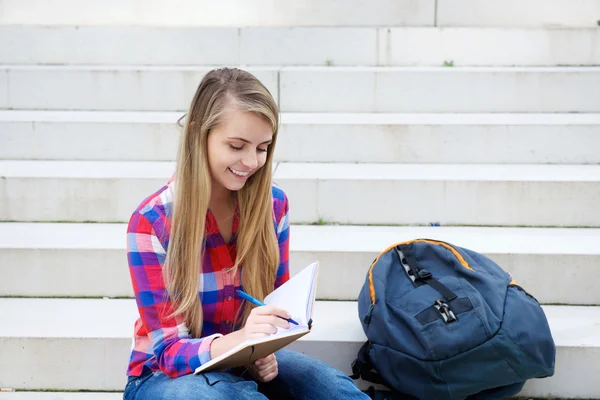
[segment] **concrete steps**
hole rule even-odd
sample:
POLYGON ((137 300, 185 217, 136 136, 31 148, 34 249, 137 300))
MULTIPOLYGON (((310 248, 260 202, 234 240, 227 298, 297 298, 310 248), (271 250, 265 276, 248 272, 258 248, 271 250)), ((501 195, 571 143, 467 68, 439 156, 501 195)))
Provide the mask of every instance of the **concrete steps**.
POLYGON ((442 66, 446 62, 458 66, 579 66, 600 64, 600 31, 594 26, 583 28, 526 28, 432 27, 324 27, 238 28, 212 27, 58 26, 0 25, 0 64, 135 65, 204 65, 286 66, 307 65, 364 66, 442 66))
MULTIPOLYGON (((60 390, 122 390, 125 382, 124 374, 130 347, 133 323, 138 313, 133 300, 37 299, 0 299, 0 320, 5 322, 0 327, 0 342, 3 350, 0 354, 0 368, 3 372, 0 382, 0 386, 22 389, 54 388, 60 390), (90 360, 101 366, 92 375, 89 370, 90 360)), ((592 398, 600 392, 600 382, 594 377, 600 365, 600 307, 574 307, 544 306, 557 346, 556 376, 546 379, 529 381, 521 396, 592 398)), ((325 361, 347 373, 350 372, 350 365, 365 337, 358 320, 355 302, 318 302, 315 307, 315 324, 312 332, 290 346, 325 361)))
POLYGON ((600 13, 600 5, 597 0, 554 0, 550 1, 542 0, 511 0, 500 2, 493 0, 459 0, 457 1, 439 1, 437 11, 437 23, 442 26, 542 26, 546 27, 559 26, 596 26, 598 17, 600 13))
POLYGON ((487 26, 567 26, 590 27, 596 26, 600 7, 597 0, 508 0, 500 3, 494 0, 463 0, 449 1, 419 0, 374 0, 367 2, 356 0, 323 2, 318 0, 306 0, 302 2, 258 0, 194 1, 179 0, 175 1, 161 0, 145 1, 141 0, 107 1, 101 5, 93 0, 56 0, 50 3, 33 0, 3 0, 3 12, 0 16, 0 24, 76 25, 81 26, 95 25, 174 26, 487 26))
POLYGON ((125 254, 124 224, 138 203, 165 183, 173 172, 179 129, 175 123, 185 112, 201 77, 216 65, 240 66, 254 73, 271 91, 283 112, 274 179, 286 189, 292 205, 291 273, 318 258, 322 262, 314 332, 292 345, 347 372, 364 336, 357 321, 355 299, 374 256, 393 242, 420 237, 435 238, 476 250, 494 259, 543 303, 562 304, 545 306, 558 347, 556 377, 528 383, 521 397, 600 398, 600 292, 596 288, 600 259, 600 89, 600 2, 596 0, 327 0, 282 1, 262 0, 108 0, 100 3, 94 0, 1 0, 0 9, 0 222, 0 233, 0 386, 28 390, 83 390, 87 393, 35 392, 0 393, 0 400, 115 400, 123 395, 88 391, 122 391, 136 310, 132 299, 66 299, 41 297, 128 297, 132 295, 125 254), (70 223, 30 223, 26 221, 65 221, 70 223))
MULTIPOLYGON (((568 229, 440 227, 314 226, 292 225, 290 268, 293 275, 314 260, 321 261, 317 299, 356 300, 373 259, 392 243, 418 238, 433 238, 478 251, 494 260, 542 303, 600 305, 600 294, 595 288, 600 272, 600 229, 568 229)), ((0 296, 84 296, 132 297, 132 293, 125 249, 126 224, 85 224, 1 223, 0 228, 0 270, 0 296)))
POLYGON ((599 194, 600 166, 506 165, 470 165, 448 164, 444 165, 410 164, 347 164, 279 163, 274 178, 286 189, 291 200, 297 206, 293 220, 310 222, 323 221, 328 223, 385 225, 392 224, 407 225, 439 222, 444 225, 559 226, 599 226, 600 213, 582 211, 594 209, 591 201, 597 201, 599 194))
MULTIPOLYGON (((53 66, 0 66, 0 108, 17 109, 90 110, 147 110, 172 111, 187 110, 192 97, 201 79, 213 67, 164 67, 146 66, 142 67, 126 66, 113 67, 53 66)), ((276 99, 278 98, 277 70, 273 68, 248 68, 271 92, 276 99)))
MULTIPOLYGON (((275 157, 277 161, 300 162, 307 160, 315 162, 379 163, 544 164, 600 164, 600 114, 353 114, 283 113, 275 157)), ((9 145, 0 147, 0 159, 15 160, 89 160, 130 161, 171 161, 175 159, 180 129, 176 121, 183 116, 182 112, 29 111, 4 110, 0 112, 0 140, 9 145)))
MULTIPOLYGON (((537 113, 568 112, 591 113, 600 111, 600 90, 596 90, 600 77, 600 67, 544 67, 496 68, 474 67, 457 68, 391 67, 250 67, 249 71, 255 73, 277 100, 282 112, 405 113, 451 113, 455 112, 478 113, 526 112, 537 113)), ((200 79, 211 67, 168 66, 46 66, 4 65, 0 68, 0 108, 11 109, 148 111, 186 111, 200 79)))
POLYGON ((55 0, 52 4, 27 0, 21 1, 3 0, 4 12, 0 19, 1 24, 85 25, 136 26, 315 26, 381 26, 426 25, 433 26, 435 18, 435 0, 374 0, 367 3, 360 0, 334 1, 305 0, 301 3, 289 1, 253 0, 228 0, 216 2, 208 0, 193 1, 181 0, 172 1, 164 0, 154 0, 150 2, 141 0, 129 0, 125 1, 111 0, 106 2, 101 6, 92 0, 75 1, 71 0, 55 0))
MULTIPOLYGON (((600 213, 593 211, 600 200, 600 165, 506 165, 406 164, 276 163, 273 179, 284 188, 295 208, 290 220, 295 223, 329 223, 383 225, 428 225, 432 223, 453 225, 600 227, 600 213)), ((0 160, 0 192, 5 205, 0 211, 0 221, 126 222, 141 200, 164 185, 173 174, 174 162, 18 161, 0 160)))

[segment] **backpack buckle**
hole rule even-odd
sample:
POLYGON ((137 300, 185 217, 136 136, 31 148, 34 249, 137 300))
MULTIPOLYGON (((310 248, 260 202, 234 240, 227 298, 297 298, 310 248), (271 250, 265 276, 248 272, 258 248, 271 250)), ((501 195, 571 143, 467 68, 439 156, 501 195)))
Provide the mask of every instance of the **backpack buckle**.
POLYGON ((425 269, 419 269, 417 273, 417 279, 421 279, 425 280, 430 278, 432 277, 432 273, 425 269))
POLYGON ((436 300, 434 304, 434 308, 438 311, 439 315, 441 316, 445 323, 451 323, 457 321, 457 317, 456 316, 453 312, 448 305, 440 300, 436 300))

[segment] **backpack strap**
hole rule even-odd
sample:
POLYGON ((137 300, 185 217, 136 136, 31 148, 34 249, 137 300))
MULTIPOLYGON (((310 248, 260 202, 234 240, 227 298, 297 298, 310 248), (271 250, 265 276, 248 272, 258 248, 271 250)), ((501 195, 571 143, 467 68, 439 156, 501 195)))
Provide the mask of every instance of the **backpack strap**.
POLYGON ((384 378, 375 370, 370 361, 369 352, 372 345, 371 341, 366 341, 361 347, 358 353, 357 359, 352 364, 352 369, 353 373, 350 377, 353 379, 362 379, 369 382, 385 386, 389 390, 377 390, 372 386, 364 391, 371 399, 378 400, 418 400, 417 398, 396 390, 384 380, 384 378))
POLYGON ((449 302, 457 298, 457 295, 436 279, 435 279, 431 273, 425 269, 418 267, 416 260, 408 245, 404 244, 401 244, 395 248, 401 260, 401 263, 404 263, 401 257, 403 255, 409 267, 411 272, 415 279, 415 283, 418 285, 423 282, 427 284, 437 291, 449 302), (401 251, 401 254, 397 251, 401 251))
POLYGON ((362 346, 359 351, 357 357, 352 364, 352 375, 350 375, 350 378, 355 379, 361 378, 367 381, 378 384, 382 384, 387 386, 383 378, 374 368, 371 363, 369 357, 369 353, 371 346, 371 341, 366 341, 362 346))

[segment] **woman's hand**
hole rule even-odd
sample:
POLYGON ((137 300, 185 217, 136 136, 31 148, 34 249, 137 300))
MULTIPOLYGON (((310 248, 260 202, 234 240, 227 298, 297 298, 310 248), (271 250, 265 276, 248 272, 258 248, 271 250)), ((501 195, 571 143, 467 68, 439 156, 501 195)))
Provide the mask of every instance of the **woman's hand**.
POLYGON ((266 383, 274 379, 278 374, 278 364, 275 356, 276 355, 272 354, 257 360, 249 366, 249 370, 250 372, 256 380, 266 383))
POLYGON ((286 320, 292 317, 287 311, 280 308, 272 306, 260 306, 252 309, 243 328, 235 331, 224 336, 218 337, 211 342, 210 353, 211 358, 215 358, 219 356, 248 339, 266 336, 277 332, 277 327, 288 329, 290 323, 286 320))
POLYGON ((252 309, 246 321, 245 325, 242 329, 244 339, 249 339, 266 336, 277 332, 277 326, 288 330, 289 326, 289 322, 285 319, 291 318, 291 315, 286 311, 278 307, 272 306, 261 306, 252 309))

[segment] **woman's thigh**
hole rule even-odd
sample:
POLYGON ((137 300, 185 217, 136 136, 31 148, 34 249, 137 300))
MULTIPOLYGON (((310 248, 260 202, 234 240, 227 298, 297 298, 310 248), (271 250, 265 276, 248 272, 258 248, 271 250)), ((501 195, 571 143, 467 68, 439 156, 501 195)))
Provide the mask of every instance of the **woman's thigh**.
POLYGON ((231 374, 223 372, 210 372, 198 375, 191 374, 176 378, 171 378, 160 372, 155 372, 148 376, 144 376, 130 383, 126 388, 124 395, 124 400, 170 400, 174 399, 183 400, 228 400, 232 399, 257 400, 267 400, 257 389, 257 383, 251 380, 245 380, 231 374))
POLYGON ((366 400, 370 398, 358 389, 353 380, 343 373, 320 361, 294 351, 284 349, 275 353, 278 363, 279 374, 271 383, 259 384, 259 390, 271 399, 323 399, 366 400))

